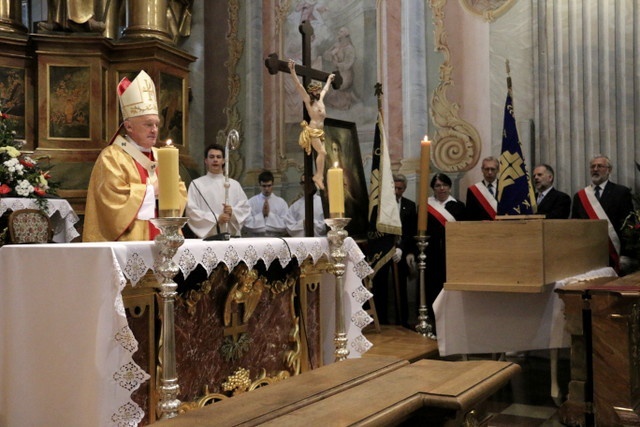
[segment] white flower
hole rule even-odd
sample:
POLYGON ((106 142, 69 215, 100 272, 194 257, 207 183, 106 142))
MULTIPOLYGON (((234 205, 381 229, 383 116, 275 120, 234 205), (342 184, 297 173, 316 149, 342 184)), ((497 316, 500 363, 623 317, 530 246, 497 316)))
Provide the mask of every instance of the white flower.
POLYGON ((15 188, 15 190, 19 196, 23 196, 26 197, 30 195, 30 194, 34 192, 34 187, 30 184, 28 180, 20 180, 15 188))
POLYGON ((0 147, 0 151, 5 151, 10 157, 15 158, 19 156, 20 155, 20 151, 17 149, 11 146, 3 146, 5 147, 0 147))

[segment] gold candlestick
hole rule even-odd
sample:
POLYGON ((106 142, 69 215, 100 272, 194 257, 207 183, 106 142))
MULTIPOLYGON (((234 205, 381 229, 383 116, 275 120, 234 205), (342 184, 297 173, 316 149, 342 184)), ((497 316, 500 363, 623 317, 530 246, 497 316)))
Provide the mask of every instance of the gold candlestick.
POLYGON ((159 249, 159 253, 154 262, 154 269, 159 285, 162 308, 162 319, 160 351, 161 358, 159 365, 161 369, 158 390, 159 395, 158 410, 161 419, 166 419, 176 417, 181 403, 177 396, 180 390, 176 371, 175 341, 174 303, 177 292, 177 285, 173 280, 179 271, 177 264, 173 261, 173 257, 178 249, 184 242, 184 238, 179 230, 187 223, 188 218, 180 217, 170 217, 168 218, 155 218, 150 220, 161 232, 154 240, 159 249))
POLYGON ((344 275, 346 268, 344 261, 346 257, 346 252, 344 248, 344 240, 348 237, 348 233, 344 228, 349 222, 351 218, 331 218, 325 219, 325 223, 331 228, 327 235, 330 249, 331 263, 332 271, 336 279, 335 300, 336 305, 335 314, 335 336, 334 340, 335 346, 335 362, 347 359, 349 352, 347 348, 347 337, 344 318, 344 304, 343 300, 344 288, 344 275))
POLYGON ((436 341, 436 336, 433 332, 433 326, 429 317, 427 304, 426 303, 426 284, 425 280, 426 262, 426 256, 425 251, 428 244, 428 236, 421 234, 415 237, 419 251, 418 260, 420 300, 420 304, 418 312, 418 323, 415 328, 420 334, 436 341))

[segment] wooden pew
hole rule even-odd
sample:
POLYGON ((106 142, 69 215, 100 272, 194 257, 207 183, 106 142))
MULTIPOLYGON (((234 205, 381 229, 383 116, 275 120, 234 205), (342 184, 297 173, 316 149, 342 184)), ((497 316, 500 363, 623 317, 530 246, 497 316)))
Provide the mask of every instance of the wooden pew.
POLYGON ((286 426, 323 425, 393 425, 405 421, 416 421, 426 425, 459 425, 471 416, 481 421, 484 417, 481 407, 488 397, 508 382, 520 369, 518 365, 508 362, 485 361, 453 362, 424 359, 413 364, 390 357, 375 358, 351 359, 322 367, 273 385, 218 402, 202 409, 191 411, 172 419, 159 421, 157 425, 164 427, 194 427, 243 425, 247 426, 262 425, 286 426))

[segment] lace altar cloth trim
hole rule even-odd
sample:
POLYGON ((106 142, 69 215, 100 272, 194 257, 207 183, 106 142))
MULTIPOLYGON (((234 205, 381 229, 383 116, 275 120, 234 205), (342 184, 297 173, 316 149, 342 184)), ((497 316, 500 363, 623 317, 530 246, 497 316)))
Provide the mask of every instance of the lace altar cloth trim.
MULTIPOLYGON (((47 204, 46 213, 52 220, 51 222, 54 229, 54 241, 59 243, 70 242, 80 235, 74 226, 79 220, 79 218, 66 199, 47 199, 47 204)), ((0 216, 4 214, 7 210, 15 211, 21 209, 39 209, 34 198, 11 198, 0 198, 0 216)))
MULTIPOLYGON (((285 267, 294 257, 301 261, 310 257, 315 265, 322 256, 330 257, 327 238, 240 238, 222 242, 207 242, 197 239, 186 239, 184 244, 178 249, 174 259, 184 276, 188 275, 199 265, 206 269, 208 275, 220 263, 224 263, 230 270, 243 261, 250 269, 261 259, 267 267, 276 261, 285 267)), ((360 249, 352 238, 346 238, 345 247, 347 253, 345 279, 345 318, 349 319, 347 327, 347 335, 350 357, 359 357, 373 346, 362 334, 361 330, 374 320, 361 307, 372 295, 363 284, 361 280, 373 272, 360 249)), ((153 270, 154 258, 157 254, 157 248, 153 242, 117 242, 111 244, 115 259, 114 280, 118 281, 121 291, 128 279, 134 287, 148 270, 153 270)), ((149 377, 133 361, 131 357, 138 345, 127 325, 122 298, 120 293, 115 303, 117 312, 122 321, 122 331, 115 338, 128 353, 119 370, 112 377, 121 387, 136 389, 149 377)), ((143 418, 142 411, 130 398, 130 392, 129 397, 112 416, 112 421, 119 426, 135 425, 143 418)), ((325 273, 321 282, 334 287, 334 277, 325 273)))

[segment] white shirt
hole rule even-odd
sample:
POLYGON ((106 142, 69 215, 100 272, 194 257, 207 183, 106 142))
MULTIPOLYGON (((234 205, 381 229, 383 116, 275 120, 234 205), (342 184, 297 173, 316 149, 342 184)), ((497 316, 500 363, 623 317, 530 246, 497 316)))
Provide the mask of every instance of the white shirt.
POLYGON ((262 192, 250 198, 248 202, 251 208, 251 212, 244 224, 244 230, 246 235, 251 236, 281 236, 287 233, 284 219, 288 210, 288 205, 286 201, 280 197, 273 194, 266 198, 262 192), (268 201, 269 207, 269 214, 266 218, 263 214, 263 208, 265 201, 268 201))
MULTIPOLYGON (((189 187, 187 204, 185 212, 189 220, 188 224, 191 229, 198 237, 202 238, 212 235, 218 234, 217 225, 217 217, 222 214, 225 195, 224 183, 225 179, 223 174, 216 174, 209 173, 192 181, 189 187)), ((246 195, 237 180, 229 179, 229 199, 228 203, 232 208, 232 216, 229 222, 229 233, 233 236, 240 236, 241 229, 251 211, 246 195)))
MULTIPOLYGON (((286 229, 290 236, 295 237, 305 237, 304 227, 305 211, 305 203, 304 196, 296 201, 290 206, 285 218, 286 229)), ((314 237, 322 236, 326 235, 326 226, 324 222, 324 217, 321 198, 318 194, 314 194, 313 199, 313 221, 314 237)))

